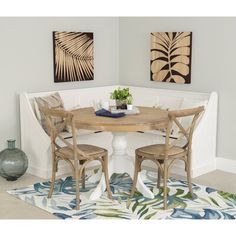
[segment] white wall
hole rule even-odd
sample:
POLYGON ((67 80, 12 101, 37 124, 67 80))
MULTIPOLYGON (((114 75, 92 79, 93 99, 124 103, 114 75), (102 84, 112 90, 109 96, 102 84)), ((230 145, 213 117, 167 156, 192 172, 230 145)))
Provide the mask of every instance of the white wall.
POLYGON ((118 70, 118 18, 111 17, 107 18, 103 17, 98 18, 94 17, 88 17, 50 18, 42 17, 6 18, 0 17, 0 27, 1 31, 0 42, 0 79, 1 83, 0 88, 0 150, 6 147, 6 140, 9 138, 16 138, 18 147, 20 144, 19 114, 19 103, 18 94, 24 91, 31 92, 70 89, 84 87, 93 87, 97 86, 118 84, 118 79, 119 75, 118 70), (53 54, 52 31, 66 31, 89 32, 94 32, 94 71, 95 77, 93 81, 72 82, 64 83, 54 83, 53 70, 53 54))
POLYGON ((205 18, 193 17, 189 18, 163 17, 136 17, 132 18, 128 17, 121 17, 119 20, 119 47, 120 55, 119 59, 120 83, 130 85, 171 89, 178 90, 188 90, 205 92, 216 91, 219 93, 219 113, 217 147, 217 156, 236 160, 236 141, 235 137, 236 131, 236 94, 235 90, 236 86, 235 70, 236 66, 236 18, 205 18), (162 31, 166 32, 171 31, 193 31, 192 50, 192 80, 191 84, 182 85, 150 81, 150 32, 160 32, 162 31))
POLYGON ((235 28, 236 18, 205 18, 199 17, 183 18, 169 17, 165 18, 153 17, 73 17, 50 17, 6 18, 0 17, 0 27, 1 31, 0 44, 0 79, 1 83, 0 90, 0 150, 6 147, 6 138, 16 138, 18 147, 20 134, 19 125, 19 105, 18 94, 24 91, 31 92, 57 90, 85 87, 91 87, 107 85, 124 84, 138 86, 163 88, 181 90, 189 90, 207 92, 216 90, 219 94, 218 152, 218 156, 236 160, 235 147, 236 117, 235 106, 236 96, 234 91, 236 86, 235 72, 236 58, 236 32, 235 28), (154 31, 193 31, 192 64, 192 83, 188 85, 181 85, 169 83, 161 83, 150 81, 150 34, 154 31), (94 32, 95 74, 94 81, 59 83, 53 83, 53 57, 52 34, 54 30, 63 31, 89 31, 94 32))

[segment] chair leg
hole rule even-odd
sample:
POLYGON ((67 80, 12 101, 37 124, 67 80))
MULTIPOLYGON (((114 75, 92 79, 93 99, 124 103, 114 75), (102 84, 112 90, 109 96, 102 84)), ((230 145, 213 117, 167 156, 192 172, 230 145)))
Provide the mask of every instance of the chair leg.
POLYGON ((130 196, 132 198, 135 192, 137 182, 138 174, 140 170, 140 162, 139 157, 140 156, 136 155, 135 160, 135 166, 134 175, 132 188, 130 196))
POLYGON ((102 163, 103 166, 102 166, 105 177, 106 186, 107 190, 108 198, 111 199, 112 199, 112 195, 110 187, 109 177, 108 170, 108 158, 107 153, 103 158, 103 163, 102 161, 103 165, 102 163))
POLYGON ((78 162, 77 160, 73 161, 75 162, 74 165, 75 163, 74 167, 75 165, 75 172, 76 188, 76 210, 79 210, 80 208, 80 184, 79 186, 80 175, 78 169, 78 162))
POLYGON ((51 198, 54 188, 56 176, 57 166, 57 162, 55 158, 54 159, 52 165, 52 170, 51 183, 50 190, 48 194, 48 198, 51 198))
POLYGON ((157 183, 157 187, 160 188, 161 176, 161 169, 159 166, 158 170, 158 174, 157 183))
POLYGON ((82 188, 85 189, 85 168, 83 168, 82 175, 82 188))
POLYGON ((163 195, 164 199, 164 210, 168 209, 167 208, 167 175, 168 177, 167 168, 167 160, 164 160, 164 166, 163 181, 163 185, 164 197, 163 195))
POLYGON ((190 159, 191 158, 187 159, 186 163, 185 161, 187 176, 187 180, 189 188, 189 193, 190 191, 191 196, 193 196, 192 186, 191 173, 191 163, 190 159))

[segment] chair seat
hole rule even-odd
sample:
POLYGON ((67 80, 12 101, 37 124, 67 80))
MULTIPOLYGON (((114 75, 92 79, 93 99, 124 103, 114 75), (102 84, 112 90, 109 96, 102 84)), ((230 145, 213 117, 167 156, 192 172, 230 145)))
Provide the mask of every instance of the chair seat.
MULTIPOLYGON (((143 156, 153 158, 164 158, 164 152, 165 144, 154 144, 156 145, 152 145, 146 146, 136 149, 136 154, 140 156, 143 156)), ((185 155, 186 151, 185 149, 177 146, 172 146, 168 151, 168 153, 167 153, 169 157, 179 155, 185 155)))
MULTIPOLYGON (((84 152, 85 156, 90 157, 102 156, 106 154, 107 152, 107 150, 100 147, 94 146, 95 145, 82 144, 78 144, 77 146, 80 151, 84 152)), ((56 155, 65 157, 71 159, 73 159, 73 150, 71 148, 67 147, 64 147, 56 151, 56 155)), ((80 155, 79 159, 83 159, 82 155, 81 157, 80 155)))

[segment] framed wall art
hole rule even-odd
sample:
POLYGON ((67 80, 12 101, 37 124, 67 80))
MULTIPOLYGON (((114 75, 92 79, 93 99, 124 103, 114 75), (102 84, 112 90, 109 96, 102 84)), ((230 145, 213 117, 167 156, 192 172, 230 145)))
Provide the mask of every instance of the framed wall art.
POLYGON ((54 82, 64 82, 81 81, 94 80, 94 52, 93 37, 93 33, 83 32, 62 32, 54 31, 53 34, 54 61, 54 82))
POLYGON ((151 80, 153 81, 166 82, 186 84, 191 84, 191 59, 192 37, 192 32, 152 32, 151 35, 151 59, 150 63, 151 67, 151 80))

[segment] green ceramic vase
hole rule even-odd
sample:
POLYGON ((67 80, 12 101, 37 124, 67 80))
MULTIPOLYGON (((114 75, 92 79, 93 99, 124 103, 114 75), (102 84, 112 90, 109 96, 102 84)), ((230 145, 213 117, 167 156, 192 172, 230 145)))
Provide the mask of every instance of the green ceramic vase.
POLYGON ((28 160, 26 154, 21 150, 15 147, 15 140, 7 140, 8 144, 8 147, 4 150, 0 152, 0 176, 4 177, 5 178, 9 181, 14 181, 16 180, 25 173, 28 167, 28 160))

